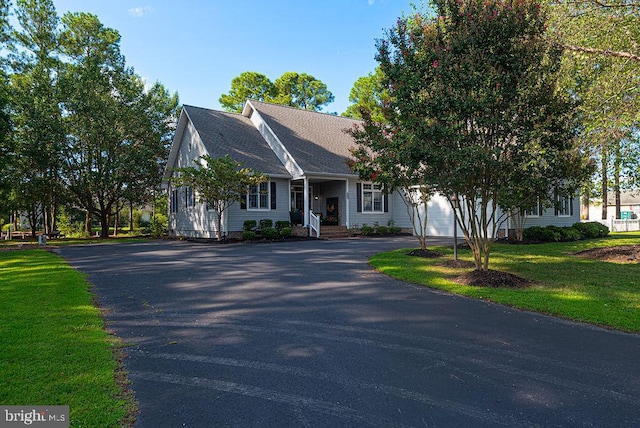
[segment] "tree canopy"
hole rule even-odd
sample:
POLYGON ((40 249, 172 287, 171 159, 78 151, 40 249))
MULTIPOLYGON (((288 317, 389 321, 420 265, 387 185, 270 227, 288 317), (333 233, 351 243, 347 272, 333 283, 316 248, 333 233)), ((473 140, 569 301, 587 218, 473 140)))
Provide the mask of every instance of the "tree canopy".
POLYGON ((87 232, 93 216, 100 219, 103 237, 108 237, 110 216, 115 216, 126 202, 142 204, 149 200, 152 190, 159 186, 171 136, 177 119, 178 94, 171 94, 160 84, 146 85, 125 62, 120 50, 120 35, 117 30, 104 26, 95 15, 84 13, 67 13, 60 20, 51 0, 17 0, 15 10, 18 27, 10 34, 13 46, 9 57, 10 73, 7 91, 13 128, 11 144, 0 144, 0 148, 11 160, 0 176, 13 195, 10 201, 12 209, 28 214, 33 233, 42 218, 45 232, 53 232, 58 205, 66 203, 87 213, 87 232))
POLYGON ((384 116, 382 112, 382 108, 388 97, 388 92, 383 85, 383 75, 381 70, 378 66, 374 73, 358 78, 351 89, 349 96, 349 100, 352 104, 348 106, 342 116, 359 119, 363 119, 363 111, 367 112, 373 120, 379 122, 384 121, 384 116))
POLYGON ((265 75, 255 72, 243 72, 232 80, 230 92, 219 97, 219 102, 226 111, 240 113, 248 99, 270 102, 313 111, 317 111, 334 100, 334 96, 323 82, 306 73, 286 72, 272 83, 265 75))
MULTIPOLYGON (((365 117, 365 125, 353 133, 364 156, 354 162, 385 167, 377 159, 387 156, 387 145, 406 171, 421 171, 417 184, 432 189, 448 198, 467 242, 472 248, 477 269, 487 271, 490 251, 500 225, 509 214, 497 209, 505 202, 508 206, 530 204, 528 200, 512 196, 523 189, 520 183, 536 183, 538 187, 529 189, 531 194, 545 198, 554 188, 569 195, 573 177, 581 178, 584 170, 573 141, 575 126, 571 100, 558 91, 557 82, 562 51, 545 40, 546 15, 539 2, 533 1, 436 0, 434 4, 436 17, 418 13, 410 18, 401 18, 377 45, 377 60, 384 76, 382 85, 390 91, 383 110, 384 123, 375 123, 369 115, 365 117)), ((389 175, 379 170, 379 176, 389 175)))

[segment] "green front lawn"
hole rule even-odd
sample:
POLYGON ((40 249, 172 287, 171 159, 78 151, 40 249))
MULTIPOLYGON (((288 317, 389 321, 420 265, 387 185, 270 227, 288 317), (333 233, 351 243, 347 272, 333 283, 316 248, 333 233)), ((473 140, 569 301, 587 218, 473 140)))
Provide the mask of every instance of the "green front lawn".
MULTIPOLYGON (((370 261, 371 265, 379 271, 401 280, 475 298, 482 299, 565 318, 632 332, 640 332, 640 263, 616 263, 597 261, 573 256, 575 252, 597 247, 640 244, 640 232, 615 234, 603 239, 564 243, 525 245, 494 244, 490 261, 490 269, 508 272, 536 282, 530 288, 516 289, 475 287, 456 284, 452 278, 469 270, 439 266, 443 259, 428 259, 405 255, 410 250, 404 249, 375 255, 370 261)), ((474 260, 469 250, 459 250, 459 259, 474 260)), ((451 248, 434 248, 450 258, 453 252, 451 248)))
POLYGON ((70 426, 107 427, 128 425, 135 410, 135 403, 129 395, 122 393, 123 374, 118 360, 119 348, 118 341, 104 330, 104 322, 89 290, 89 285, 84 276, 70 267, 61 257, 42 250, 0 251, 0 380, 0 403, 7 405, 70 405, 70 426))

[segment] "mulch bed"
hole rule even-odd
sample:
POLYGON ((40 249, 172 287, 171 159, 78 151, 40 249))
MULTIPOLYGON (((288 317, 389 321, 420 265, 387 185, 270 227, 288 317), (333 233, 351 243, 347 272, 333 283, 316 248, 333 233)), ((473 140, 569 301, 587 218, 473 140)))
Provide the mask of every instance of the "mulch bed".
POLYGON ((582 251, 575 253, 576 256, 603 261, 621 263, 640 263, 640 245, 624 245, 621 246, 598 248, 582 251))
POLYGON ((497 288, 499 287, 506 288, 525 288, 534 285, 532 281, 525 279, 509 273, 492 270, 485 271, 473 270, 452 279, 453 281, 460 284, 472 286, 497 288))
POLYGON ((409 252, 407 255, 412 256, 428 258, 436 258, 443 257, 444 255, 435 251, 427 249, 423 250, 421 249, 417 249, 409 252))

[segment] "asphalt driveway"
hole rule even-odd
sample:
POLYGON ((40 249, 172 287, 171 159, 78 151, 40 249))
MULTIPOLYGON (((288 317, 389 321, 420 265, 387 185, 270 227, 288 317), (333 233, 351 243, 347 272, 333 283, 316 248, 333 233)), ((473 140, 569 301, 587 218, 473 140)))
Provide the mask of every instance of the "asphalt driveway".
POLYGON ((417 245, 411 237, 244 245, 214 245, 172 241, 62 248, 60 252, 73 266, 89 275, 111 327, 129 346, 126 364, 140 408, 137 427, 291 427, 392 426, 436 427, 523 426, 640 426, 640 336, 619 333, 446 294, 402 283, 370 270, 366 259, 376 251, 417 245))

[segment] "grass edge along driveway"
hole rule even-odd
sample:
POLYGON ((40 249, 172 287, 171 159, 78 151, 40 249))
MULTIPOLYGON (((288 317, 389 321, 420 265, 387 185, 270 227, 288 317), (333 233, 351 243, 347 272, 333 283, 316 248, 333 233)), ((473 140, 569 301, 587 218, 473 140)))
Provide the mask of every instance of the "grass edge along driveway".
MULTIPOLYGON (((431 259, 406 255, 410 248, 376 254, 370 259, 370 263, 376 270, 400 280, 474 298, 486 300, 514 307, 628 332, 640 332, 640 263, 613 263, 578 257, 573 254, 586 249, 610 246, 640 244, 640 232, 613 234, 605 238, 577 242, 524 245, 495 244, 491 254, 490 269, 508 272, 536 282, 532 287, 517 289, 476 287, 457 284, 452 279, 468 270, 441 266, 443 259, 431 259)), ((458 250, 460 260, 474 260, 469 250, 458 250)), ((452 248, 438 247, 434 249, 451 259, 453 253, 452 248)))
POLYGON ((0 376, 0 402, 4 405, 70 405, 70 426, 131 426, 136 408, 134 398, 127 392, 121 364, 121 346, 117 339, 106 331, 101 313, 94 303, 89 284, 84 275, 70 267, 61 257, 43 250, 0 251, 0 376))

